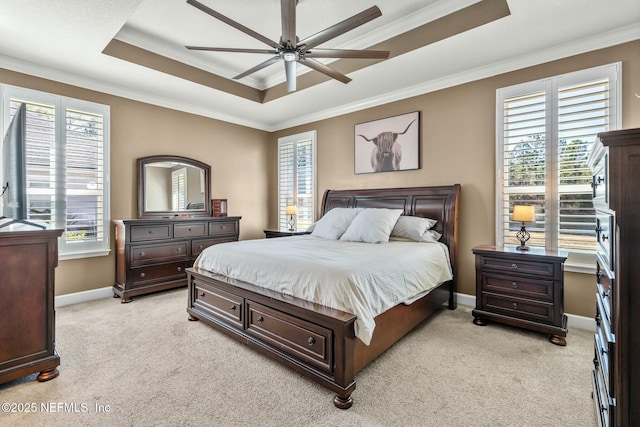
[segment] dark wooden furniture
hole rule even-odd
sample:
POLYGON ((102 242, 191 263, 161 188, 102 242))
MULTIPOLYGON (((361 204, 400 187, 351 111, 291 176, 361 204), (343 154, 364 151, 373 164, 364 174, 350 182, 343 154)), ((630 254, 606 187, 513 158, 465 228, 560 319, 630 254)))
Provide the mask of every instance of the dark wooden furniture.
POLYGON ((280 230, 270 229, 266 229, 262 231, 264 231, 266 239, 267 238, 288 237, 290 236, 310 234, 310 232, 304 231, 296 231, 280 230))
POLYGON ((354 336, 354 315, 299 299, 195 268, 188 269, 189 283, 188 311, 190 320, 200 320, 290 367, 335 392, 334 405, 344 410, 352 406, 352 394, 356 386, 355 375, 408 332, 446 303, 449 309, 456 309, 456 278, 458 227, 458 205, 460 185, 395 189, 325 191, 322 203, 322 215, 336 207, 370 207, 403 208, 405 214, 438 219, 436 230, 443 234, 442 240, 449 247, 454 279, 444 283, 411 305, 401 304, 375 317, 376 326, 371 343, 367 346, 354 336))
POLYGON ((186 268, 190 266, 203 249, 214 244, 239 240, 239 222, 241 217, 201 217, 198 218, 115 220, 116 260, 116 282, 113 287, 114 297, 121 297, 121 303, 130 302, 133 296, 179 287, 187 285, 186 268))
POLYGON ((596 305, 597 309, 594 343, 593 397, 598 421, 600 426, 640 426, 640 334, 637 329, 640 324, 640 200, 638 187, 640 180, 640 128, 600 133, 589 160, 593 173, 593 196, 597 225, 596 305))
POLYGON ((535 331, 550 334, 550 341, 557 345, 566 345, 567 325, 567 318, 563 310, 563 286, 565 254, 537 249, 523 251, 513 248, 482 245, 474 248, 476 271, 476 308, 472 311, 474 324, 484 326, 490 320, 535 331))
POLYGON ((55 348, 55 324, 54 301, 55 271, 58 261, 58 238, 63 232, 58 229, 44 229, 27 225, 18 224, 0 229, 0 258, 2 262, 0 273, 0 384, 38 372, 37 380, 42 382, 55 378, 59 375, 60 358, 55 348))

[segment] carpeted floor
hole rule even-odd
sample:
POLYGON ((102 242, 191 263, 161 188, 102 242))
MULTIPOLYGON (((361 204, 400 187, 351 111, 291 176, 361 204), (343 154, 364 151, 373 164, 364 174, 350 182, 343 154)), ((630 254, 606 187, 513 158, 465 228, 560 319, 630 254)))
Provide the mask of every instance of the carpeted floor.
POLYGON ((544 335, 494 324, 485 327, 473 326, 470 308, 461 306, 455 311, 443 310, 408 335, 358 375, 353 407, 346 411, 335 408, 332 403, 333 394, 326 389, 199 322, 186 321, 186 288, 134 299, 129 305, 110 298, 56 309, 56 340, 62 363, 59 378, 40 384, 32 376, 0 385, 0 403, 15 403, 12 409, 36 409, 29 413, 0 411, 0 425, 13 426, 316 426, 536 426, 595 426, 590 378, 593 340, 591 332, 574 329, 569 331, 567 348, 550 344, 544 335))

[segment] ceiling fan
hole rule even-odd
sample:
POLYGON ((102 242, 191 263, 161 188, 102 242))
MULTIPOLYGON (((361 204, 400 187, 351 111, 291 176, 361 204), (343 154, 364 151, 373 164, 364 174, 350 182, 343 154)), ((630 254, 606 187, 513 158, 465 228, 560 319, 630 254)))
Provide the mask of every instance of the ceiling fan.
POLYGON ((381 11, 376 5, 368 9, 302 40, 296 36, 296 6, 299 0, 281 0, 281 6, 282 34, 278 43, 250 29, 195 0, 187 0, 188 4, 268 45, 272 49, 257 49, 225 48, 194 46, 184 46, 188 49, 193 50, 267 54, 274 55, 268 60, 232 78, 240 79, 282 60, 284 61, 288 92, 296 91, 296 63, 300 63, 344 83, 351 82, 350 78, 318 61, 314 58, 388 59, 390 51, 366 50, 327 49, 316 49, 316 46, 341 35, 366 23, 382 15, 381 11))

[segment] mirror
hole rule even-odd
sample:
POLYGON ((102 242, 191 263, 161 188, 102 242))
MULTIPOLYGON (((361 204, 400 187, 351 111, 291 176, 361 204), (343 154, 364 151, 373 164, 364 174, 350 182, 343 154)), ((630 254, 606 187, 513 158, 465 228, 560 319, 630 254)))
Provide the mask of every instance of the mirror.
POLYGON ((138 218, 211 216, 211 204, 210 183, 211 169, 209 165, 193 159, 179 156, 161 155, 141 158, 137 159, 138 175, 138 218))

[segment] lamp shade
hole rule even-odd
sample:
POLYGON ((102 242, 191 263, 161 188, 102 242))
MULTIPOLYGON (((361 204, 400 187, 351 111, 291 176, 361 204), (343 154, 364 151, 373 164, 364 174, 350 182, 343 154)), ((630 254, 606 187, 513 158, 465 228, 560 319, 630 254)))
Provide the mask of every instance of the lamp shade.
POLYGON ((297 213, 297 206, 293 205, 286 207, 286 214, 289 215, 296 215, 297 213))
POLYGON ((513 209, 513 213, 512 218, 513 221, 528 222, 533 222, 535 218, 534 213, 534 206, 520 205, 515 205, 513 209))

